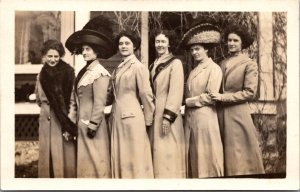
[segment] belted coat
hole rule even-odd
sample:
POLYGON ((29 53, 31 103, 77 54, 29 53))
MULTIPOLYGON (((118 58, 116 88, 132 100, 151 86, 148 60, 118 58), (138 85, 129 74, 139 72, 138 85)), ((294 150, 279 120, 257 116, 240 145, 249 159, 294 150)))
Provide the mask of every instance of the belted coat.
POLYGON ((152 90, 151 90, 149 78, 149 70, 133 55, 131 55, 119 65, 112 75, 112 82, 109 91, 108 103, 112 102, 112 110, 110 118, 111 144, 111 154, 112 176, 114 178, 153 178, 153 169, 151 151, 149 139, 146 130, 146 125, 151 125, 153 120, 154 107, 152 90))
POLYGON ((222 79, 222 73, 220 67, 209 58, 203 63, 199 64, 190 72, 186 88, 185 127, 186 145, 187 165, 191 165, 188 175, 194 178, 219 177, 224 175, 223 152, 222 144, 218 121, 217 113, 215 103, 208 94, 211 92, 217 92, 219 91, 222 79))
POLYGON ((258 68, 257 63, 250 59, 247 55, 239 54, 224 60, 221 64, 221 68, 223 73, 223 78, 221 92, 222 92, 220 106, 218 112, 219 121, 221 130, 224 148, 225 171, 225 175, 229 176, 236 175, 261 174, 264 173, 261 150, 259 146, 256 129, 252 121, 250 108, 248 102, 254 99, 257 91, 258 81, 258 68))
POLYGON ((47 178, 51 177, 58 178, 76 177, 76 147, 74 143, 65 141, 63 137, 62 125, 54 111, 54 107, 59 108, 59 107, 67 114, 67 109, 63 108, 70 103, 66 103, 69 99, 73 84, 74 78, 74 69, 66 63, 60 60, 58 64, 49 70, 53 72, 53 69, 59 67, 56 71, 57 76, 53 74, 49 74, 46 76, 42 76, 42 72, 38 74, 35 89, 36 101, 40 108, 39 121, 39 150, 38 173, 38 178, 47 178), (57 103, 63 104, 65 106, 50 106, 50 99, 46 95, 41 82, 44 82, 47 87, 53 87, 59 94, 52 93, 57 103), (51 81, 47 78, 51 77, 51 81))
POLYGON ((150 67, 151 78, 155 99, 155 104, 156 108, 154 118, 154 123, 149 132, 152 148, 154 171, 155 178, 186 178, 185 157, 185 140, 184 135, 183 122, 180 110, 182 104, 184 87, 184 76, 182 62, 171 54, 167 54, 156 60, 150 67), (163 118, 167 119, 171 122, 169 131, 167 135, 162 134, 162 126, 163 118))
POLYGON ((76 122, 78 128, 77 149, 77 177, 80 178, 86 177, 91 178, 110 178, 111 176, 110 160, 109 141, 109 135, 104 113, 105 103, 106 105, 107 92, 110 76, 109 72, 100 64, 98 60, 95 60, 88 66, 86 71, 78 82, 77 87, 74 87, 72 94, 70 108, 69 116, 72 121, 76 122), (95 137, 91 139, 87 135, 87 127, 97 130, 95 137))

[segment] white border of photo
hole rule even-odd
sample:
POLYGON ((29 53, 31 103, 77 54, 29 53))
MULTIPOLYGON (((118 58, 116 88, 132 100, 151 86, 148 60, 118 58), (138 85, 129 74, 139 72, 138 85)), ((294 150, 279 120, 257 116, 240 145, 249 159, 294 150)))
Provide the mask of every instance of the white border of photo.
POLYGON ((299 189, 299 19, 299 2, 296 0, 225 0, 153 0, 149 1, 137 0, 103 0, 99 1, 93 0, 75 0, 71 1, 65 0, 0 0, 0 17, 1 21, 0 34, 0 40, 1 44, 0 48, 0 75, 1 79, 0 83, 1 146, 1 189, 4 190, 74 190, 105 190, 109 189, 116 190, 142 189, 147 190, 205 190, 209 189, 220 190, 228 189, 233 190, 251 189, 262 190, 284 190, 291 189, 295 190, 299 189), (14 132, 14 117, 15 113, 14 102, 14 35, 15 10, 40 11, 56 11, 81 11, 85 10, 94 11, 199 11, 247 11, 270 12, 274 11, 283 12, 287 12, 288 25, 287 44, 288 77, 287 80, 287 107, 288 111, 287 120, 287 170, 286 178, 282 179, 249 179, 245 178, 235 179, 224 178, 218 179, 138 179, 131 180, 127 179, 42 179, 40 178, 36 179, 14 178, 14 145, 15 141, 14 132))

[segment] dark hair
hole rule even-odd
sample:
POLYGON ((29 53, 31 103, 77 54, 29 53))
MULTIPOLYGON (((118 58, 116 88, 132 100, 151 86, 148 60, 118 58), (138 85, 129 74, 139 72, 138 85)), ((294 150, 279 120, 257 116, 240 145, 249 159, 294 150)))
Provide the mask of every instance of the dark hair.
POLYGON ((195 45, 199 45, 203 46, 204 49, 209 51, 210 50, 215 47, 215 44, 213 43, 194 43, 196 44, 191 44, 188 46, 187 47, 188 51, 191 47, 191 46, 195 45))
POLYGON ((178 38, 176 32, 173 30, 172 30, 159 29, 154 32, 154 42, 155 44, 155 39, 158 35, 162 34, 166 36, 168 38, 170 47, 169 46, 169 51, 173 53, 176 50, 178 42, 178 38))
POLYGON ((241 38, 242 44, 242 49, 246 49, 247 48, 252 44, 254 40, 252 36, 250 34, 245 27, 241 26, 231 26, 226 30, 225 35, 225 42, 228 42, 228 37, 230 33, 233 33, 237 35, 241 38))
POLYGON ((128 29, 129 30, 124 30, 119 33, 116 37, 114 41, 115 42, 115 46, 118 50, 119 42, 120 38, 124 36, 129 38, 132 42, 134 46, 134 51, 138 49, 140 47, 140 43, 141 41, 139 36, 132 30, 128 29))
POLYGON ((51 39, 44 42, 44 43, 41 50, 42 55, 46 55, 49 50, 51 49, 56 50, 59 54, 60 57, 63 57, 65 54, 65 50, 61 42, 58 41, 53 39, 51 39))
POLYGON ((97 58, 102 58, 101 56, 102 52, 103 54, 104 48, 100 47, 99 45, 88 43, 83 43, 79 46, 77 46, 75 51, 74 51, 76 55, 81 54, 82 54, 82 46, 86 45, 89 46, 90 46, 97 56, 97 58))

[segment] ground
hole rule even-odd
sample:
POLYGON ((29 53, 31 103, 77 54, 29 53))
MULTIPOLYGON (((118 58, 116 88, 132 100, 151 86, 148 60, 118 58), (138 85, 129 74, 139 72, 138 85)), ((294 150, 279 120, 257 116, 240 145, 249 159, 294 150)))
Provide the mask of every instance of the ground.
POLYGON ((15 177, 18 178, 37 178, 38 176, 38 157, 39 153, 38 152, 38 141, 16 141, 15 144, 15 177))

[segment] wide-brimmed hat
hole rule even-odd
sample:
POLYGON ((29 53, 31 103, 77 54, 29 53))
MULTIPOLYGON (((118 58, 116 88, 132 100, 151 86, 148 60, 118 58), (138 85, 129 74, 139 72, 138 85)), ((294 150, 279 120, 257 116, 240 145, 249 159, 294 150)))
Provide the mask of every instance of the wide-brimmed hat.
POLYGON ((66 48, 72 53, 79 54, 81 49, 82 45, 86 44, 90 45, 90 44, 101 47, 100 48, 101 52, 99 53, 99 57, 105 59, 106 59, 114 55, 116 52, 113 41, 113 35, 112 24, 110 20, 103 16, 100 16, 93 18, 84 26, 82 30, 74 32, 67 40, 65 44, 66 48))
POLYGON ((197 44, 207 44, 212 45, 210 46, 216 45, 220 42, 221 38, 220 30, 214 25, 210 23, 203 23, 196 25, 188 30, 183 36, 183 37, 181 40, 180 47, 184 48, 188 48, 192 45, 197 44))

